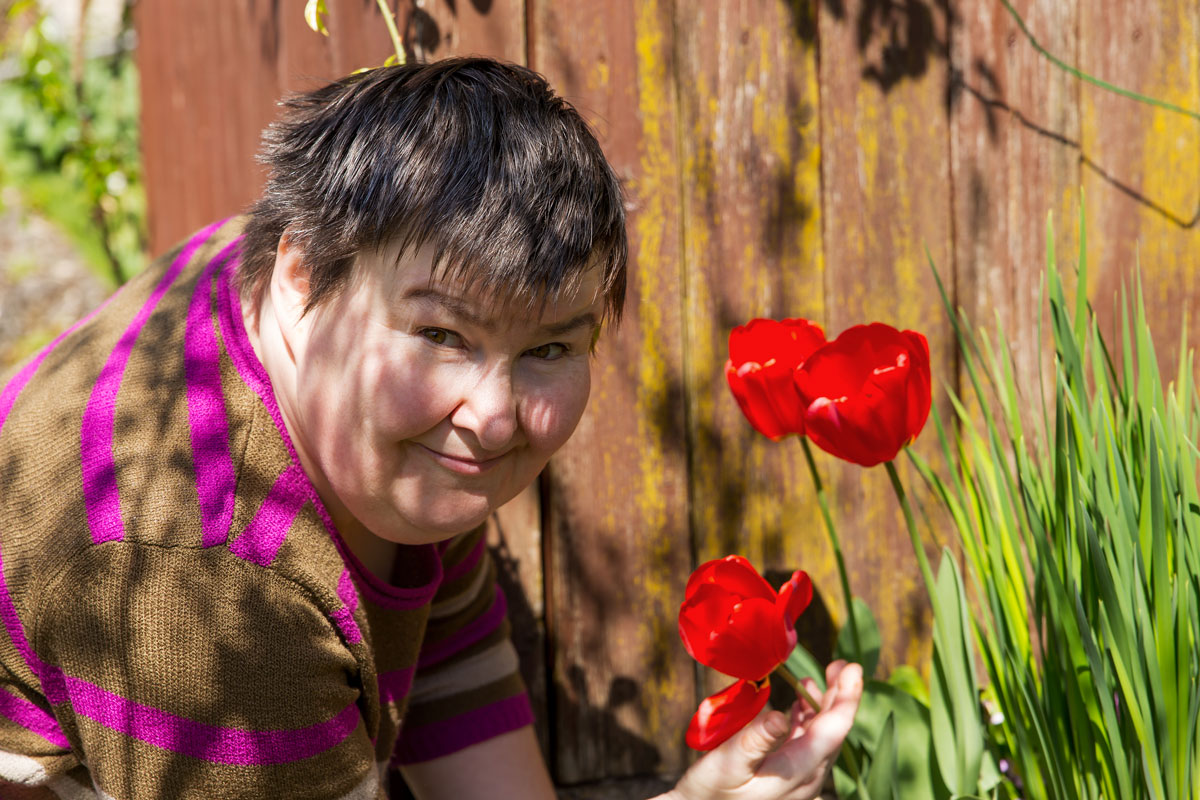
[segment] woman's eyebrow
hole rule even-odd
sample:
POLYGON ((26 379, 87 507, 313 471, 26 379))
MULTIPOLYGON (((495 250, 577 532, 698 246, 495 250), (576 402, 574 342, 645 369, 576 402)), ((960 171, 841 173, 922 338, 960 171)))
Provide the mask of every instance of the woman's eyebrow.
MULTIPOLYGON (((413 287, 404 293, 403 299, 407 300, 411 299, 431 302, 441 307, 457 318, 471 325, 493 333, 501 327, 495 318, 481 316, 466 299, 447 294, 433 287, 413 287)), ((560 322, 550 323, 539 326, 539 331, 541 335, 558 336, 571 333, 581 328, 593 329, 599 324, 595 312, 587 311, 560 322)))
POLYGON ((592 312, 588 311, 561 322, 547 324, 540 326, 540 330, 544 335, 557 336, 567 334, 582 328, 594 329, 598 324, 596 315, 592 312))
POLYGON ((495 320, 481 316, 465 299, 447 294, 430 287, 415 287, 405 292, 403 299, 408 299, 429 301, 440 306, 457 318, 475 327, 481 328, 490 333, 495 332, 499 327, 495 320))

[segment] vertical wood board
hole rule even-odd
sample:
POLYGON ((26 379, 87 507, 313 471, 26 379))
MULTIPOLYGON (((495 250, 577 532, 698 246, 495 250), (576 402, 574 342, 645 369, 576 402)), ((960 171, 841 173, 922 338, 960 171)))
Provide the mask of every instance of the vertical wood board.
MULTIPOLYGON (((942 3, 924 2, 888 5, 856 0, 838 6, 840 15, 824 4, 819 15, 824 249, 827 334, 832 338, 850 325, 878 321, 923 333, 929 341, 934 385, 955 384, 956 357, 946 317, 926 261, 925 248, 946 275, 952 275, 949 133, 947 116, 949 15, 942 3)), ((864 597, 877 616, 884 643, 880 674, 901 662, 919 663, 928 649, 928 602, 896 498, 882 466, 866 470, 820 454, 817 467, 830 479, 832 500, 855 594, 864 597)), ((937 441, 930 424, 915 446, 937 464, 937 441)), ((897 461, 914 502, 926 497, 902 457, 897 461)), ((938 554, 926 538, 936 568, 938 554)))
MULTIPOLYGON (((964 17, 952 38, 954 81, 951 90, 954 220, 956 277, 943 268, 943 279, 957 278, 957 302, 966 312, 972 326, 994 336, 997 324, 1003 329, 1011 349, 1016 385, 1029 413, 1026 423, 1040 419, 1042 390, 1053 393, 1048 303, 1043 290, 1048 214, 1053 218, 1056 251, 1065 262, 1075 259, 1080 173, 1080 135, 1078 109, 1078 81, 1038 54, 1000 3, 989 3, 964 17), (1042 326, 1043 347, 1039 349, 1038 326, 1042 326)), ((1018 0, 1013 4, 1044 46, 1072 64, 1078 59, 1077 7, 1054 0, 1018 0)), ((961 390, 970 392, 964 371, 961 390)))
MULTIPOLYGON (((1162 371, 1174 375, 1184 315, 1194 321, 1200 313, 1200 271, 1196 267, 1200 243, 1200 121, 1147 106, 1086 84, 1082 89, 1084 180, 1088 227, 1089 293, 1107 337, 1116 331, 1112 300, 1123 282, 1129 286, 1139 264, 1149 320, 1162 371)), ((1081 69, 1124 88, 1195 110, 1200 110, 1200 2, 1190 0, 1129 0, 1118 4, 1081 4, 1081 69)), ((1195 324, 1190 325, 1189 346, 1194 349, 1200 340, 1195 324)))
MULTIPOLYGON (((748 425, 729 390, 724 373, 730 329, 755 317, 825 319, 820 197, 820 156, 815 3, 742 0, 677 7, 685 262, 685 355, 693 539, 697 563, 739 552, 761 569, 787 572, 801 567, 809 572, 824 600, 844 620, 833 557, 820 517, 806 463, 797 438, 772 443, 748 425)), ((706 669, 706 695, 732 680, 706 669)), ((807 642, 819 652, 832 646, 825 642, 807 642)), ((825 612, 817 603, 805 620, 825 612)))
POLYGON ((548 624, 554 664, 556 780, 569 784, 609 777, 679 771, 684 761, 683 730, 693 709, 693 670, 677 639, 675 618, 690 565, 682 374, 679 185, 671 3, 664 0, 635 0, 605 4, 539 2, 531 2, 531 64, 593 123, 607 155, 624 184, 629 212, 630 284, 623 323, 603 336, 594 370, 592 400, 577 433, 551 463, 547 517, 548 624))

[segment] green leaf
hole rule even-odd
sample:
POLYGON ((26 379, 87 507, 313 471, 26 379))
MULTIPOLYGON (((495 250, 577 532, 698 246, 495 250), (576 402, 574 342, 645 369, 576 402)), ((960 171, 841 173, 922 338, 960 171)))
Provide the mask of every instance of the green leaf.
MULTIPOLYGON (((880 735, 875 745, 872 761, 866 777, 868 791, 872 800, 893 800, 897 786, 897 764, 898 760, 894 714, 888 713, 880 735)), ((899 795, 903 797, 911 795, 899 795)))
POLYGON ((929 703, 929 692, 925 683, 916 669, 910 665, 905 664, 895 667, 886 680, 889 685, 906 693, 923 705, 927 707, 929 703))
MULTIPOLYGON (((850 739, 861 746, 874 763, 878 758, 878 746, 881 742, 885 724, 890 719, 894 721, 896 750, 894 761, 895 798, 924 800, 949 798, 949 793, 937 774, 933 758, 929 708, 908 692, 884 681, 873 680, 866 683, 850 739)), ((870 793, 873 800, 876 796, 873 788, 870 793)), ((868 786, 871 779, 868 772, 868 786)))
POLYGON ((797 643, 784 665, 788 672, 798 679, 811 678, 823 693, 826 688, 826 684, 824 670, 817 661, 802 644, 797 643))
POLYGON ((312 30, 326 36, 329 35, 324 19, 327 14, 326 0, 307 0, 304 10, 305 21, 312 30))
POLYGON ((956 795, 974 794, 978 785, 983 748, 977 684, 975 678, 966 600, 954 556, 945 548, 937 576, 934 629, 933 675, 931 682, 931 724, 938 765, 945 783, 956 795))
MULTIPOLYGON (((852 597, 852 613, 858 629, 862 647, 862 665, 864 678, 868 679, 872 677, 878 664, 881 647, 881 637, 876 620, 869 607, 860 597, 852 597)), ((852 627, 848 619, 839 632, 834 650, 834 659, 856 660, 852 627)))

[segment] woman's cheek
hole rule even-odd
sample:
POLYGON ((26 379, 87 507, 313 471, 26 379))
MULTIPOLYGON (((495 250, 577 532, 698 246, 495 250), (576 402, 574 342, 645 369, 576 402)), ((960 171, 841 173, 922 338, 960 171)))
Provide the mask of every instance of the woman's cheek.
POLYGON ((561 447, 575 430, 585 410, 590 392, 590 371, 585 364, 582 369, 576 370, 551 385, 530 404, 526 429, 537 441, 540 448, 554 451, 561 447))

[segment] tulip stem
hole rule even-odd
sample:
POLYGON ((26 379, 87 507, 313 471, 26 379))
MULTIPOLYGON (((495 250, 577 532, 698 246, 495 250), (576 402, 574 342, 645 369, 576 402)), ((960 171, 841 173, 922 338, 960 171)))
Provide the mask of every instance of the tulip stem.
POLYGON ((902 509, 910 538, 930 598, 936 598, 934 577, 918 531, 912 511, 897 471, 893 461, 887 461, 885 466, 902 509))
MULTIPOLYGON (((785 680, 793 689, 799 698, 803 699, 814 712, 820 712, 822 707, 805 688, 799 678, 787 669, 786 665, 782 664, 774 671, 785 680)), ((858 788, 858 797, 869 800, 866 788, 862 783, 858 763, 852 749, 847 743, 843 742, 841 749, 841 754, 845 763, 847 773, 855 783, 858 788)))
POLYGON ((821 708, 820 702, 816 701, 803 685, 799 678, 791 673, 783 664, 774 671, 787 682, 799 697, 805 701, 814 711, 819 711, 821 708))
POLYGON ((812 454, 808 438, 802 435, 800 439, 814 486, 817 499, 835 557, 846 611, 851 631, 855 658, 856 663, 863 664, 863 650, 856 617, 853 608, 851 591, 840 542, 829 508, 826 494, 812 454))

